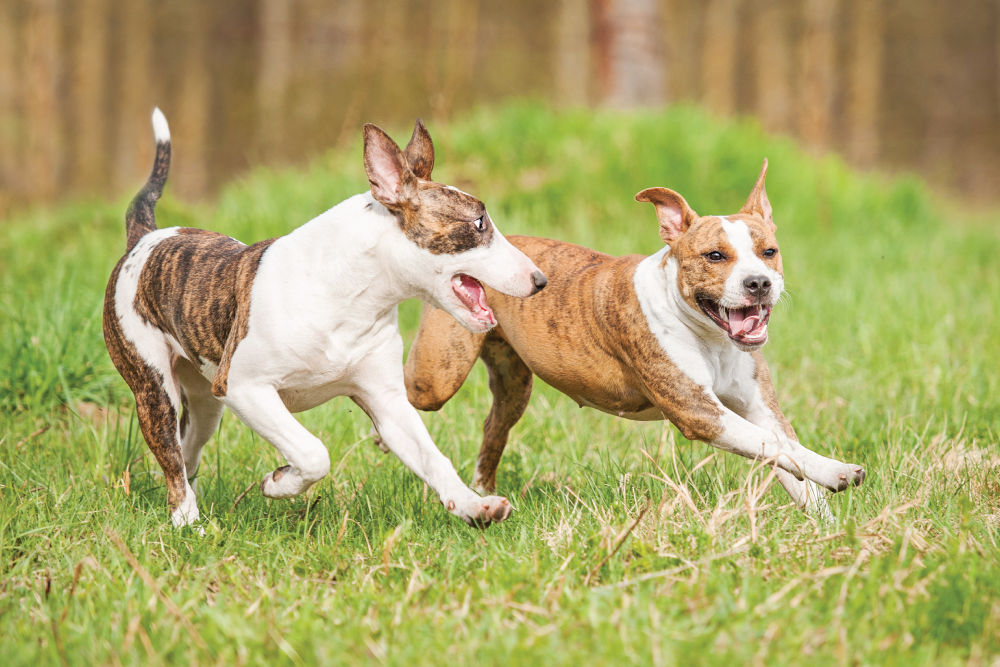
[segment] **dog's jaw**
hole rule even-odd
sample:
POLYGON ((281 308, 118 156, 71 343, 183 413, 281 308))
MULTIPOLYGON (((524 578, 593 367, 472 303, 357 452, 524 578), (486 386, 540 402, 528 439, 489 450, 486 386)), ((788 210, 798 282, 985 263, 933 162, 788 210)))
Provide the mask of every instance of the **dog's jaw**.
POLYGON ((751 351, 759 348, 767 342, 768 334, 768 323, 774 304, 757 303, 749 305, 728 307, 719 302, 706 297, 702 297, 696 300, 703 314, 727 335, 738 348, 744 351, 751 351))
POLYGON ((496 316, 487 303, 485 291, 482 284, 474 278, 461 272, 452 277, 451 281, 452 291, 462 305, 467 309, 468 313, 465 317, 469 322, 465 325, 471 330, 480 329, 484 332, 494 327, 497 323, 496 316))

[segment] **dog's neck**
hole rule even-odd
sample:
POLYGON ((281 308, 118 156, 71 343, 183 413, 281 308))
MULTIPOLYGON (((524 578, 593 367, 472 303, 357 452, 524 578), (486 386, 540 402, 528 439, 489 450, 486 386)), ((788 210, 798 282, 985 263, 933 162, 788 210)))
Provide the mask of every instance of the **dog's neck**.
POLYGON ((339 298, 349 296, 357 306, 366 306, 377 312, 384 311, 409 298, 427 298, 426 275, 435 269, 426 262, 430 254, 417 247, 406 238, 395 215, 374 199, 369 191, 349 198, 284 237, 300 253, 302 269, 312 271, 311 280, 339 298))
POLYGON ((642 260, 636 267, 633 279, 633 286, 649 328, 659 338, 688 339, 720 349, 736 348, 720 330, 702 317, 683 299, 678 288, 677 279, 678 264, 676 258, 670 256, 670 247, 666 246, 658 252, 642 260))

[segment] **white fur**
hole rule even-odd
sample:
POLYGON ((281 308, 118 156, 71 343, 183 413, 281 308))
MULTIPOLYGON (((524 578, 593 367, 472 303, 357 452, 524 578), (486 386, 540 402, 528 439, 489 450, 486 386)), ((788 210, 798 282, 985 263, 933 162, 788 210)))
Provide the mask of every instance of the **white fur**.
POLYGON ((748 277, 756 275, 766 276, 772 283, 772 294, 775 302, 785 287, 780 273, 767 266, 755 251, 748 227, 744 221, 737 219, 720 218, 725 233, 730 244, 736 251, 736 262, 724 286, 724 293, 720 303, 728 309, 747 305, 743 281, 748 277))
POLYGON ((170 141, 170 133, 167 121, 163 114, 157 106, 152 113, 152 124, 154 132, 154 136, 157 143, 165 143, 170 141))
MULTIPOLYGON (((261 490, 269 497, 285 497, 301 493, 328 473, 331 461, 326 447, 290 414, 319 405, 337 395, 350 395, 371 417, 384 444, 436 492, 449 511, 471 522, 483 512, 509 506, 504 498, 478 496, 462 482, 450 461, 436 448, 416 410, 407 402, 402 369, 403 348, 397 320, 397 303, 415 297, 431 301, 460 319, 467 311, 451 291, 451 279, 455 273, 466 273, 505 293, 526 297, 535 290, 531 276, 538 268, 495 229, 491 245, 454 255, 429 253, 405 238, 398 220, 366 192, 345 201, 273 243, 262 255, 251 291, 248 333, 233 354, 224 402, 243 421, 282 452, 291 468, 265 477, 261 490)), ((214 378, 214 365, 191 360, 209 382, 214 378)))
MULTIPOLYGON (((816 482, 828 488, 837 488, 842 485, 840 475, 853 479, 855 467, 818 455, 784 435, 778 417, 768 408, 754 375, 754 360, 750 354, 739 349, 699 311, 692 308, 682 297, 677 286, 678 264, 673 257, 663 258, 670 251, 668 247, 640 262, 635 271, 633 283, 647 325, 670 360, 712 398, 721 412, 721 433, 710 445, 750 458, 773 460, 779 468, 778 480, 797 504, 822 520, 829 521, 832 517, 825 498, 819 494, 816 482)), ((741 294, 743 277, 759 273, 770 277, 777 294, 784 287, 781 277, 756 257, 745 224, 723 220, 723 225, 732 246, 736 249, 741 294)))

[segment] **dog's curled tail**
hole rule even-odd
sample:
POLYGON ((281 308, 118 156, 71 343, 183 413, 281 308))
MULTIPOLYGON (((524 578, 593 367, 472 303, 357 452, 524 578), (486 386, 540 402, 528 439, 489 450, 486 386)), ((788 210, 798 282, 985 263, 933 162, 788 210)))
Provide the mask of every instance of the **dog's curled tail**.
POLYGON ((142 236, 156 229, 154 209, 157 201, 161 196, 169 170, 171 149, 169 128, 165 117, 158 107, 153 109, 152 122, 156 144, 156 151, 152 170, 146 183, 133 199, 126 214, 127 251, 132 249, 142 236))

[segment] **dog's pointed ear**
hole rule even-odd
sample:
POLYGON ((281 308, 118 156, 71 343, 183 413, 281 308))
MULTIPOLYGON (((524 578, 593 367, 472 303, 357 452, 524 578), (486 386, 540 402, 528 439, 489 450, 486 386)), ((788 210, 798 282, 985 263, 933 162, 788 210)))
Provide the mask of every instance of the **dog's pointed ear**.
POLYGON ((397 209, 407 206, 416 206, 417 196, 417 179, 409 167, 405 156, 398 146, 383 130, 371 123, 366 123, 363 128, 364 144, 364 164, 374 198, 387 207, 397 209))
POLYGON ((761 170, 754 186, 746 202, 740 212, 761 216, 767 222, 773 224, 772 208, 766 193, 765 186, 765 179, 768 166, 768 160, 764 158, 761 170))
POLYGON ((430 180, 434 162, 434 147, 429 133, 419 117, 415 123, 411 138, 405 150, 405 157, 412 172, 419 178, 425 180, 430 180))
POLYGON ((655 208, 660 228, 660 236, 665 243, 670 244, 686 231, 698 216, 681 195, 669 189, 661 187, 656 187, 643 190, 635 195, 636 201, 653 203, 655 208))

